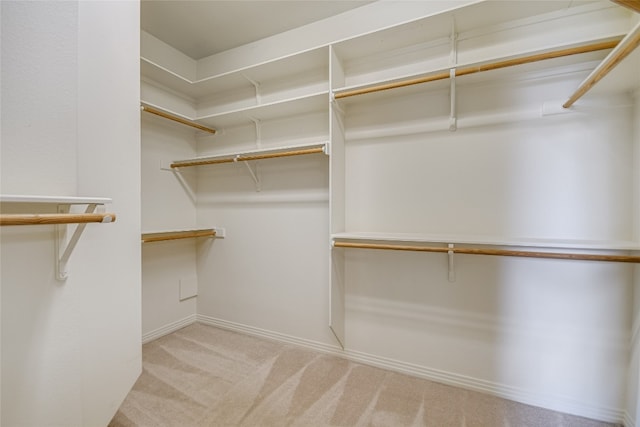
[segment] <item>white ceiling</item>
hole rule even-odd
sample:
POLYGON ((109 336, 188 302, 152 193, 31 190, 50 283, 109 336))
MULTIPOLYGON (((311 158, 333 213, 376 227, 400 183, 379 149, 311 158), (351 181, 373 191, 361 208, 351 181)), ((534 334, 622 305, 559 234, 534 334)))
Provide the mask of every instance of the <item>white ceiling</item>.
POLYGON ((309 0, 272 1, 268 0, 237 0, 233 1, 213 0, 194 1, 190 0, 142 0, 141 5, 141 28, 156 37, 194 59, 198 59, 282 32, 320 20, 372 2, 372 0, 323 0, 319 1, 309 0))

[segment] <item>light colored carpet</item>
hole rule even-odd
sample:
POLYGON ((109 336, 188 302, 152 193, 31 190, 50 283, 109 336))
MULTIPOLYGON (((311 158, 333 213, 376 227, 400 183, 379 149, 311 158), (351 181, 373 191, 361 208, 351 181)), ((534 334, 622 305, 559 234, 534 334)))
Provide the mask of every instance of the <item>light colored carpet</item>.
POLYGON ((247 426, 360 426, 507 427, 601 427, 613 425, 542 409, 502 399, 348 361, 338 357, 317 353, 295 346, 249 336, 196 323, 143 346, 143 373, 111 422, 110 427, 143 426, 247 426))

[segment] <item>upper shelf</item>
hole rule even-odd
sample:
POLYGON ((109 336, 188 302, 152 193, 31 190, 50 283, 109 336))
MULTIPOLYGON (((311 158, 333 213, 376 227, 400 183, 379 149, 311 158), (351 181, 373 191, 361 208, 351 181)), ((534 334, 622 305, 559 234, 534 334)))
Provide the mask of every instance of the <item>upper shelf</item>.
POLYGON ((460 7, 453 7, 445 12, 415 19, 411 21, 335 43, 336 50, 340 58, 347 63, 361 61, 384 52, 393 52, 400 55, 407 50, 423 48, 434 42, 447 44, 453 28, 458 35, 459 40, 475 38, 491 33, 496 41, 501 39, 500 33, 510 29, 534 24, 541 19, 532 17, 542 16, 547 20, 566 16, 579 7, 593 9, 609 8, 613 10, 617 7, 603 2, 588 4, 584 2, 557 1, 551 2, 530 1, 508 2, 482 2, 460 7))
MULTIPOLYGON (((367 33, 356 35, 255 64, 222 71, 212 71, 211 60, 194 62, 191 76, 182 75, 177 64, 163 64, 160 56, 153 57, 153 48, 148 48, 148 56, 141 55, 142 78, 151 85, 141 92, 148 105, 165 105, 160 109, 178 111, 183 118, 220 129, 318 111, 326 111, 329 94, 340 100, 354 90, 368 90, 371 86, 405 84, 407 80, 439 81, 445 85, 451 68, 456 68, 456 82, 470 84, 492 78, 501 81, 505 74, 486 67, 495 63, 512 61, 515 66, 522 57, 582 48, 587 45, 617 41, 629 30, 631 12, 608 1, 565 1, 548 2, 531 1, 519 2, 479 2, 401 23, 367 33), (166 90, 183 95, 180 101, 167 107, 165 96, 154 92, 166 90), (480 79, 475 68, 492 71, 480 79)), ((612 45, 593 52, 571 54, 571 60, 551 56, 546 67, 564 67, 568 64, 584 64, 602 60, 612 45)))
POLYGON ((218 129, 250 124, 254 122, 288 117, 307 114, 326 110, 329 100, 329 91, 323 91, 307 95, 300 96, 289 99, 239 108, 228 111, 191 118, 184 115, 169 111, 152 103, 145 100, 140 101, 146 106, 149 106, 155 109, 162 110, 168 114, 178 117, 187 122, 191 122, 196 125, 218 129))
POLYGON ((373 83, 371 76, 387 80, 412 75, 489 61, 493 58, 507 58, 547 49, 559 49, 623 36, 629 29, 629 12, 609 2, 574 2, 569 4, 561 2, 480 2, 385 29, 333 44, 333 48, 344 72, 344 81, 335 83, 333 89, 373 83))
MULTIPOLYGON (((367 84, 338 88, 333 91, 334 99, 341 99, 359 95, 450 79, 452 72, 458 78, 491 71, 543 62, 555 68, 578 63, 589 62, 604 58, 607 52, 615 47, 621 38, 616 38, 594 43, 565 47, 561 49, 529 52, 513 57, 498 58, 492 61, 484 61, 480 63, 466 64, 459 64, 455 67, 450 67, 387 80, 378 81, 367 84)), ((532 68, 540 74, 540 69, 546 67, 539 64, 535 67, 529 66, 529 72, 532 68)), ((503 74, 500 79, 505 79, 503 74)))
MULTIPOLYGON (((425 16, 419 16, 409 21, 366 33, 354 34, 342 39, 325 37, 325 43, 294 53, 282 55, 247 66, 225 67, 219 64, 211 68, 212 58, 194 61, 188 75, 184 67, 174 64, 155 54, 158 49, 162 51, 166 46, 154 46, 159 40, 153 41, 149 37, 148 45, 144 44, 141 59, 141 70, 143 76, 195 99, 217 92, 234 90, 244 86, 279 78, 284 75, 295 75, 305 73, 312 69, 327 68, 329 59, 328 46, 333 45, 344 62, 352 62, 384 51, 397 53, 405 49, 413 49, 417 46, 450 36, 453 27, 461 40, 485 36, 490 33, 500 33, 516 26, 525 26, 537 21, 533 17, 544 15, 547 21, 570 15, 577 9, 599 10, 608 8, 615 11, 617 6, 604 1, 595 2, 560 0, 552 2, 530 1, 508 2, 479 2, 463 6, 455 5, 445 11, 425 16)), ((573 33, 578 30, 575 25, 567 28, 566 33, 573 33)))
POLYGON ((4 195, 0 195, 0 203, 38 203, 61 204, 65 204, 69 205, 76 204, 97 204, 101 205, 111 203, 112 199, 108 198, 88 197, 62 196, 49 196, 27 195, 4 195))
POLYGON ((328 68, 328 51, 326 47, 309 50, 295 55, 291 55, 251 66, 196 80, 191 80, 176 73, 142 56, 141 61, 141 72, 143 77, 148 78, 166 87, 188 96, 196 100, 216 93, 232 91, 242 88, 249 87, 269 81, 282 79, 283 77, 301 75, 313 70, 328 68))
POLYGON ((317 93, 269 103, 261 104, 220 113, 202 116, 195 119, 199 122, 218 128, 230 127, 250 123, 255 120, 260 121, 293 116, 309 113, 322 111, 326 109, 329 101, 329 95, 328 91, 323 91, 317 93))

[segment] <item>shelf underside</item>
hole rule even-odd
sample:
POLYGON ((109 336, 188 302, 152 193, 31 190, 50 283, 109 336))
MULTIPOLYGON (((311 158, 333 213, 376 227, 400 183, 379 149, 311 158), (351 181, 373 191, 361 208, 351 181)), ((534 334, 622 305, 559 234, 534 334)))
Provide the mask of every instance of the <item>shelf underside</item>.
POLYGON ((328 51, 326 47, 314 49, 301 53, 280 58, 274 61, 269 61, 249 67, 242 68, 228 72, 213 75, 195 80, 191 80, 162 66, 145 57, 141 57, 141 75, 145 78, 152 80, 168 88, 188 96, 195 100, 217 93, 231 91, 254 86, 266 81, 281 79, 285 69, 287 75, 301 75, 315 70, 328 68, 328 51))

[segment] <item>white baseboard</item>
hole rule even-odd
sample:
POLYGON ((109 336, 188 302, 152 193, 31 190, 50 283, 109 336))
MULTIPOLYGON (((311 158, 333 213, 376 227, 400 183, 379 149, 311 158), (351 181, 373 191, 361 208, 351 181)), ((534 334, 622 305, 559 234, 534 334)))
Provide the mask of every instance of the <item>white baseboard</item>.
POLYGON ((142 335, 142 344, 144 344, 169 334, 194 323, 197 321, 197 315, 194 314, 154 330, 142 335))
POLYGON ((343 352, 341 347, 296 337, 271 331, 253 327, 208 316, 197 314, 197 321, 201 323, 233 331, 292 344, 297 345, 321 352, 343 356, 343 352))
POLYGON ((445 384, 463 388, 539 407, 593 419, 616 423, 624 423, 624 427, 635 427, 630 418, 629 414, 621 410, 604 407, 599 407, 572 400, 563 396, 551 396, 512 387, 502 384, 435 369, 369 354, 351 350, 342 350, 340 347, 253 327, 199 314, 196 318, 198 322, 228 330, 296 345, 316 351, 341 357, 355 362, 403 373, 445 384))

